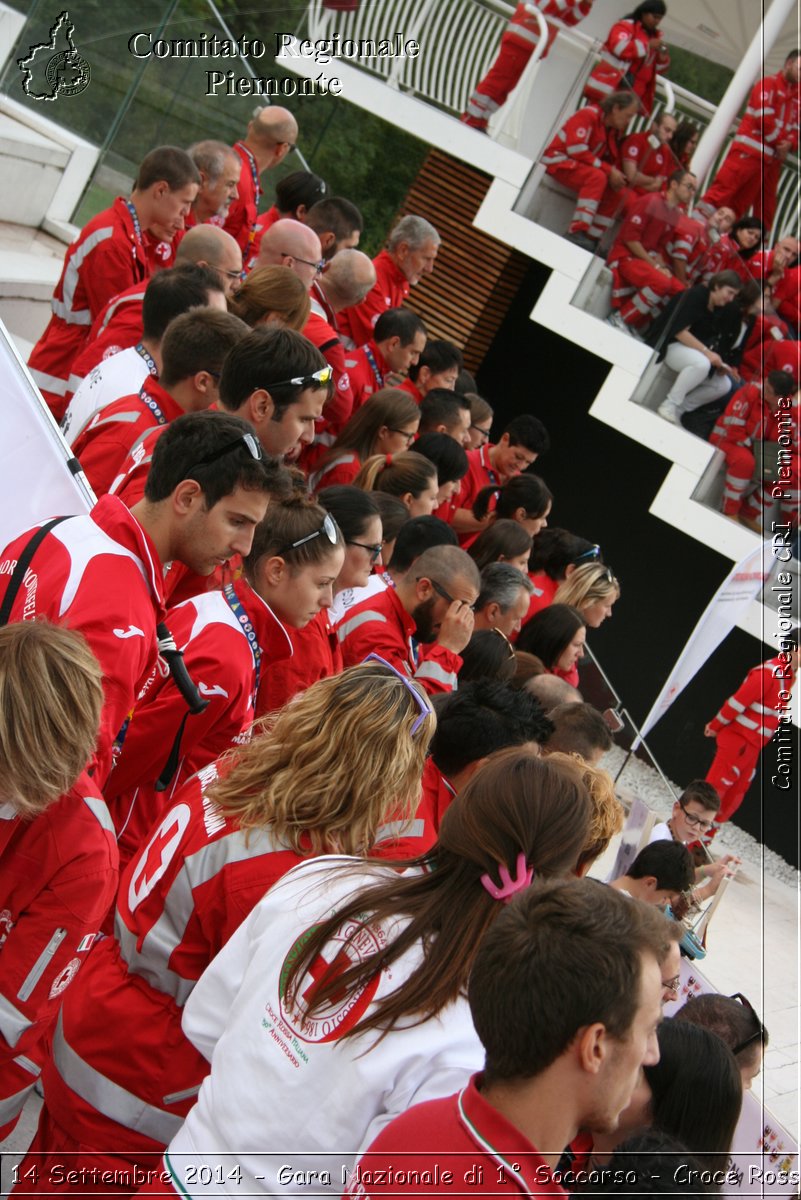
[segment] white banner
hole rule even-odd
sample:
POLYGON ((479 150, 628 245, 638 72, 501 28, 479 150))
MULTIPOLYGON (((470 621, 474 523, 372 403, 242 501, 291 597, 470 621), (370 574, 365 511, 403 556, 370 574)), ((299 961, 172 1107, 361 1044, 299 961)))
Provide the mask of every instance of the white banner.
MULTIPOLYGON (((645 737, 666 712, 674 701, 734 627, 741 616, 758 595, 776 564, 772 541, 766 541, 754 549, 742 562, 735 566, 721 585, 699 620, 655 702, 641 726, 640 735, 645 737)), ((638 738, 633 748, 640 743, 638 738)))
POLYGON ((54 516, 86 513, 94 506, 95 498, 72 453, 19 355, 5 326, 0 322, 0 410, 2 414, 2 438, 0 444, 0 491, 5 498, 0 507, 0 550, 23 531, 54 516), (70 468, 71 461, 79 471, 77 475, 70 468))

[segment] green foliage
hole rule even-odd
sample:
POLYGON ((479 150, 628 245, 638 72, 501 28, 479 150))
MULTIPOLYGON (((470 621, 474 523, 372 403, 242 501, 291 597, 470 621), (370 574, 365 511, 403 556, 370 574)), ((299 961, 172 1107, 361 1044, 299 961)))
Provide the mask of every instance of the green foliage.
POLYGON ((670 45, 671 64, 668 73, 669 80, 716 105, 720 102, 733 76, 733 72, 729 68, 711 61, 693 52, 670 45))
MULTIPOLYGON (((75 26, 74 43, 91 65, 91 83, 81 95, 60 101, 48 115, 102 148, 101 170, 85 193, 74 219, 81 224, 103 207, 116 182, 109 179, 108 168, 132 180, 139 160, 159 143, 186 146, 202 138, 216 138, 231 144, 243 135, 254 108, 264 101, 255 96, 206 95, 208 70, 230 70, 242 77, 246 73, 240 59, 136 58, 127 49, 132 34, 142 31, 167 38, 192 39, 202 34, 226 36, 205 0, 138 0, 135 8, 126 0, 81 0, 69 10, 75 26)), ((300 128, 299 145, 310 168, 327 180, 332 194, 345 196, 359 205, 365 220, 364 248, 372 254, 380 249, 389 226, 428 149, 425 144, 339 97, 319 95, 280 100, 296 114, 300 128)), ((307 0, 291 0, 255 10, 251 4, 222 0, 217 6, 234 37, 261 38, 268 50, 263 58, 249 60, 257 75, 283 79, 296 79, 273 59, 276 32, 302 32, 307 0)), ((19 1, 29 17, 2 81, 2 91, 39 112, 42 103, 25 98, 15 60, 33 43, 47 40, 54 9, 46 0, 19 1)), ((284 174, 302 168, 297 156, 291 155, 279 168, 263 177, 265 207, 272 203, 275 183, 284 174)), ((335 63, 324 68, 329 77, 336 74, 335 63)))

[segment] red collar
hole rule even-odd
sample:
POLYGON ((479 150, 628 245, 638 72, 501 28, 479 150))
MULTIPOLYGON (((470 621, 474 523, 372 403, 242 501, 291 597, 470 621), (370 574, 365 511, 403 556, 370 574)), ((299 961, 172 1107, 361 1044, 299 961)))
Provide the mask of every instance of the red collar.
POLYGON ((259 645, 266 660, 270 663, 277 663, 293 656, 293 645, 289 633, 273 611, 242 575, 232 585, 236 594, 252 623, 259 645))
POLYGON ((160 383, 156 378, 149 374, 144 381, 141 390, 147 393, 153 401, 157 404, 168 423, 184 415, 184 411, 178 404, 171 395, 160 383))
POLYGON ((382 597, 375 597, 376 602, 383 599, 394 611, 403 628, 404 636, 408 638, 414 635, 416 627, 413 617, 407 612, 400 599, 395 588, 387 588, 382 597))
POLYGON ((541 1195, 558 1196, 566 1194, 551 1175, 548 1165, 523 1133, 487 1102, 479 1090, 482 1076, 478 1074, 473 1076, 468 1084, 457 1097, 457 1110, 459 1121, 476 1145, 495 1159, 506 1175, 517 1183, 524 1195, 541 1195))
POLYGON ((387 250, 382 250, 373 261, 376 268, 384 271, 388 278, 390 283, 394 283, 403 288, 406 294, 408 294, 410 287, 408 280, 403 272, 387 250))

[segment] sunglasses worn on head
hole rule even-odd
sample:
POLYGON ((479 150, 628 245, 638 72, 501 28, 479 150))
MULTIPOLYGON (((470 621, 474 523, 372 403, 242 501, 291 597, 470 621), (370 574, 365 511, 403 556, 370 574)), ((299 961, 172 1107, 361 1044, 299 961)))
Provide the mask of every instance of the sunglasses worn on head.
POLYGON ((338 532, 336 524, 330 514, 326 514, 322 526, 311 533, 284 546, 275 552, 275 557, 280 557, 289 552, 321 536, 325 536, 331 545, 336 546, 338 539, 338 532))
POLYGON ((601 551, 600 546, 596 544, 588 550, 580 554, 574 558, 573 562, 577 563, 585 559, 597 559, 601 557, 601 551))
POLYGON ((423 693, 415 687, 409 678, 384 658, 376 653, 371 653, 362 661, 367 662, 375 661, 382 665, 395 675, 404 685, 412 696, 420 711, 420 715, 416 717, 411 729, 411 737, 415 736, 426 719, 433 714, 433 709, 423 693))
POLYGON ((255 435, 250 433, 246 433, 225 443, 217 450, 206 456, 190 468, 185 477, 192 478, 193 473, 197 468, 210 465, 243 445, 248 451, 252 459, 256 461, 263 461, 264 457, 262 447, 255 435))
POLYGON ((766 1034, 765 1026, 760 1020, 751 1004, 743 994, 739 993, 734 993, 730 998, 740 1003, 746 1010, 753 1019, 757 1026, 757 1028, 755 1032, 732 1049, 732 1053, 736 1056, 751 1045, 758 1041, 764 1042, 766 1034))
MULTIPOLYGON (((457 603, 457 602, 447 591, 443 586, 431 578, 429 581, 434 590, 449 604, 457 603)), ((460 599, 459 604, 467 606, 471 612, 475 613, 477 609, 477 603, 470 603, 460 599)))
POLYGON ((285 386, 294 386, 303 388, 316 387, 323 385, 328 384, 332 377, 332 366, 328 365, 309 375, 296 377, 286 380, 274 382, 268 385, 263 385, 266 391, 285 386))
POLYGON ((375 544, 367 544, 352 540, 348 540, 346 544, 362 548, 369 552, 372 565, 376 562, 382 551, 383 543, 375 544))

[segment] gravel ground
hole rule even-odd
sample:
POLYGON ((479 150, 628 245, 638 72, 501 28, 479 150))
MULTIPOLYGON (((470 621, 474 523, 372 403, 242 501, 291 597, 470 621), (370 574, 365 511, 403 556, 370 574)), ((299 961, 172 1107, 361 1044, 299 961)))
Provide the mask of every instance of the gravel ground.
MULTIPOLYGON (((773 851, 763 846, 752 836, 731 822, 727 822, 714 840, 715 854, 732 853, 773 877, 793 887, 798 887, 801 879, 797 870, 773 851)), ((652 767, 632 755, 618 781, 618 788, 622 793, 630 792, 638 796, 651 808, 664 817, 670 816, 674 799, 668 795, 662 776, 652 767)), ((603 758, 602 766, 615 777, 625 759, 625 752, 616 746, 603 758)), ((670 784, 677 796, 681 793, 683 787, 671 780, 670 784)))

